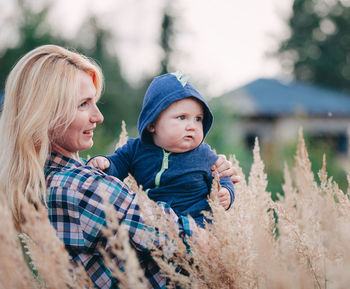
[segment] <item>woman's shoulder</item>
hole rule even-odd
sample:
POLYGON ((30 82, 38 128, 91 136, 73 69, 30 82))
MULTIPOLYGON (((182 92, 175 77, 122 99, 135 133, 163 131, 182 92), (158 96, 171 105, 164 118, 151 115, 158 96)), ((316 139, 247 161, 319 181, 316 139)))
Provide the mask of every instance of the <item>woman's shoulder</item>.
POLYGON ((83 165, 53 171, 48 177, 55 180, 55 185, 70 187, 78 189, 82 189, 93 190, 102 189, 99 187, 112 187, 125 186, 120 180, 112 176, 111 176, 96 168, 82 164, 83 165))
POLYGON ((48 187, 63 187, 67 189, 82 191, 91 191, 98 195, 100 191, 106 190, 112 192, 116 190, 119 191, 127 187, 126 185, 116 178, 108 175, 96 168, 86 165, 84 160, 78 161, 72 159, 55 156, 48 161, 45 171, 45 175, 48 187))
POLYGON ((81 165, 81 166, 63 170, 57 171, 49 176, 48 180, 48 194, 51 195, 49 199, 53 199, 56 203, 58 199, 60 202, 66 199, 68 203, 73 203, 84 210, 95 210, 103 207, 103 202, 108 201, 118 207, 128 208, 136 193, 131 192, 125 184, 116 178, 108 175, 97 169, 89 166, 81 165))

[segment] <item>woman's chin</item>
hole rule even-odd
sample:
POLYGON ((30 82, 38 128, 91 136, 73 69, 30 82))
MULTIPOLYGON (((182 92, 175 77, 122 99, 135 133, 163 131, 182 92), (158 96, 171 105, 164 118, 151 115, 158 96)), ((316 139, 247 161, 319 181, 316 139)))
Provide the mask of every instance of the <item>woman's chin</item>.
POLYGON ((93 141, 92 140, 83 145, 81 147, 79 150, 80 151, 88 150, 88 149, 92 148, 93 144, 93 141))

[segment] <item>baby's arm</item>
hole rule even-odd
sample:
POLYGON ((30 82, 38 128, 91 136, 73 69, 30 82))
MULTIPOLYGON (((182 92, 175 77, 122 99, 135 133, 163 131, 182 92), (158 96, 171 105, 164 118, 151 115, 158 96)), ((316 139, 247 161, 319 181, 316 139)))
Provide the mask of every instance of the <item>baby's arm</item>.
POLYGON ((217 192, 217 196, 220 204, 226 211, 230 206, 231 202, 231 195, 228 189, 223 187, 217 192))
MULTIPOLYGON (((219 190, 215 192, 215 197, 213 198, 217 198, 219 202, 220 205, 226 210, 228 210, 231 206, 234 200, 234 191, 232 186, 232 189, 229 185, 229 187, 221 187, 221 185, 219 190)), ((212 195, 211 197, 213 197, 212 195)))
MULTIPOLYGON (((219 202, 224 209, 229 209, 235 198, 234 187, 233 182, 231 177, 235 175, 235 171, 232 168, 232 163, 226 160, 226 157, 223 155, 218 155, 211 149, 209 145, 203 143, 202 147, 207 150, 208 158, 209 162, 216 162, 213 164, 211 164, 211 170, 218 171, 220 178, 220 187, 215 196, 219 199, 219 202)), ((238 182, 239 180, 234 179, 238 182)))
POLYGON ((126 144, 116 150, 113 154, 105 156, 101 155, 98 155, 88 160, 88 164, 93 166, 97 166, 98 168, 103 169, 105 173, 116 177, 121 180, 124 180, 128 175, 128 173, 132 173, 131 169, 132 165, 134 152, 136 151, 138 144, 137 139, 129 139, 126 144), (101 156, 103 160, 99 160, 101 156), (97 159, 94 163, 92 162, 97 159))
POLYGON ((217 194, 217 198, 218 197, 221 205, 227 210, 231 207, 232 203, 234 202, 235 196, 234 186, 232 181, 229 177, 225 177, 220 179, 220 186, 221 186, 217 194))
POLYGON ((96 156, 89 160, 87 164, 91 166, 93 166, 101 170, 104 170, 110 167, 110 163, 108 159, 106 157, 102 156, 96 156))

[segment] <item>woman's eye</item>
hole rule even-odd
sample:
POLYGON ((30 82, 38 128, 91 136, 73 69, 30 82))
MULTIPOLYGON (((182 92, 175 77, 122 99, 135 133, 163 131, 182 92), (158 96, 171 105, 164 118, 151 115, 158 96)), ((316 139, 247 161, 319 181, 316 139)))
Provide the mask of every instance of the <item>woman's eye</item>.
POLYGON ((180 120, 184 120, 185 118, 185 116, 183 115, 176 117, 180 120))
POLYGON ((86 101, 84 102, 79 105, 79 108, 83 108, 87 106, 87 102, 86 101))

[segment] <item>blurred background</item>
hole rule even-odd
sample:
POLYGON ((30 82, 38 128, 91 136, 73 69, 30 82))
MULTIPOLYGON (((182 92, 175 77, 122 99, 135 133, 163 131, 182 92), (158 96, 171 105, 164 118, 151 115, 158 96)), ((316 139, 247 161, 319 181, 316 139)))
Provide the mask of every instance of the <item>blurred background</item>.
POLYGON ((0 106, 3 100, 5 80, 9 72, 18 59, 28 51, 42 44, 57 44, 74 49, 96 60, 102 68, 107 83, 99 106, 105 117, 104 123, 98 127, 94 139, 94 147, 81 156, 111 153, 121 130, 121 121, 125 120, 129 137, 137 137, 136 123, 146 88, 154 76, 167 72, 181 70, 190 77, 190 81, 209 101, 215 116, 214 124, 206 140, 218 153, 235 154, 247 175, 252 162, 252 150, 255 138, 259 140, 269 182, 268 189, 275 199, 276 193, 282 191, 284 163, 293 165, 299 129, 302 126, 314 172, 321 168, 323 152, 327 155, 327 169, 343 190, 347 190, 346 173, 350 171, 349 144, 350 96, 350 0, 249 0, 243 1, 215 0, 103 0, 99 1, 85 0, 0 0, 1 9, 0 22, 0 106))

